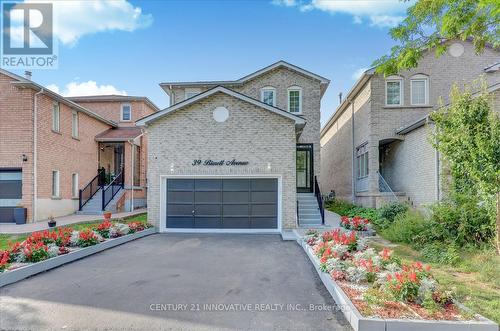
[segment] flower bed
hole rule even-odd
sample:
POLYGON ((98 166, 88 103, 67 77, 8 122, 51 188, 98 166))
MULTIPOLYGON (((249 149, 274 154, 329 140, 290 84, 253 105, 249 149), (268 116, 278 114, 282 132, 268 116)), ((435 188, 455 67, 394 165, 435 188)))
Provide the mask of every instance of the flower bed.
POLYGON ((328 273, 333 281, 341 288, 363 317, 377 318, 460 321, 474 320, 475 317, 455 304, 451 293, 441 290, 439 285, 433 277, 429 266, 425 266, 419 262, 410 265, 402 263, 392 256, 392 251, 386 248, 379 252, 367 247, 365 239, 360 237, 354 232, 345 232, 338 229, 321 234, 315 230, 309 230, 303 238, 319 261, 319 267, 322 272, 328 273))
POLYGON ((347 230, 360 232, 360 234, 365 234, 370 235, 374 234, 373 228, 371 223, 369 219, 364 218, 360 216, 349 217, 347 216, 341 216, 340 225, 343 228, 347 230))
POLYGON ((93 246, 112 238, 116 238, 144 230, 152 226, 142 222, 131 222, 127 224, 118 222, 114 222, 104 221, 97 226, 79 231, 75 231, 70 228, 62 228, 52 231, 47 230, 39 232, 34 232, 23 241, 12 244, 8 250, 0 251, 0 273, 7 272, 38 262, 62 255, 87 247, 93 246))

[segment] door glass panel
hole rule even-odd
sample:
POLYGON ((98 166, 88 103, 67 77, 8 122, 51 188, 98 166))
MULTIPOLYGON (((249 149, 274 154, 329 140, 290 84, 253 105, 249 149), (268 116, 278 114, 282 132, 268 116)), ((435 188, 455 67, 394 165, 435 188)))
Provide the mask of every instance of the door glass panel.
POLYGON ((312 184, 311 181, 311 158, 312 154, 310 150, 306 149, 297 149, 296 158, 296 175, 297 187, 299 191, 311 191, 312 184))

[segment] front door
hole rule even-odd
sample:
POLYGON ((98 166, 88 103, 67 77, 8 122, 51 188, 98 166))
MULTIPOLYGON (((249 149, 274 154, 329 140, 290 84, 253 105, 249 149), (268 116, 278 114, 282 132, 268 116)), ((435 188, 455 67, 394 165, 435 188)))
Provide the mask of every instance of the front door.
POLYGON ((307 192, 313 192, 313 144, 297 144, 296 153, 296 173, 297 191, 302 193, 307 192))

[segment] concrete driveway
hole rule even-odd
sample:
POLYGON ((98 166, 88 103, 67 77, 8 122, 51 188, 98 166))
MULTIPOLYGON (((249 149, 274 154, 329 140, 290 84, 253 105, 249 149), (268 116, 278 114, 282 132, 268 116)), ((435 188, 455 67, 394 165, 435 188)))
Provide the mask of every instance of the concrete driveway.
POLYGON ((153 235, 111 249, 0 289, 0 329, 110 330, 223 330, 228 329, 251 330, 351 330, 347 322, 322 284, 302 249, 294 242, 285 242, 275 235, 177 235, 153 235))

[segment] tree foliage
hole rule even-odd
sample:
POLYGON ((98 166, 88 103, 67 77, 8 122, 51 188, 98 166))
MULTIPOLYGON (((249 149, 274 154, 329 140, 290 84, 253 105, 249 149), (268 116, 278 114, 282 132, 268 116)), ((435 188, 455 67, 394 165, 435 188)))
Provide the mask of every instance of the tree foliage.
POLYGON ((469 39, 473 42, 475 49, 478 54, 482 53, 487 43, 495 48, 500 48, 500 0, 419 0, 408 9, 406 18, 397 26, 390 30, 390 36, 399 43, 391 49, 391 54, 382 57, 374 62, 378 72, 389 75, 416 67, 424 52, 428 50, 434 49, 437 56, 442 55, 447 49, 447 44, 442 40, 458 39, 465 40, 469 39))
POLYGON ((476 200, 489 216, 491 228, 497 219, 497 247, 500 227, 498 210, 500 183, 500 122, 499 113, 492 109, 491 95, 486 92, 484 87, 480 95, 474 96, 467 88, 463 93, 454 85, 451 94, 451 103, 449 107, 444 107, 430 115, 436 125, 434 133, 434 146, 442 154, 451 173, 452 179, 452 196, 460 196, 462 200, 470 194, 470 198, 458 203, 476 200))

